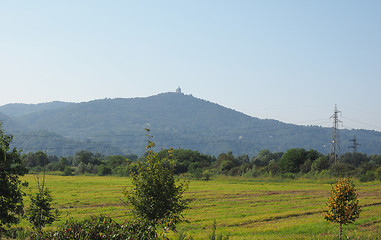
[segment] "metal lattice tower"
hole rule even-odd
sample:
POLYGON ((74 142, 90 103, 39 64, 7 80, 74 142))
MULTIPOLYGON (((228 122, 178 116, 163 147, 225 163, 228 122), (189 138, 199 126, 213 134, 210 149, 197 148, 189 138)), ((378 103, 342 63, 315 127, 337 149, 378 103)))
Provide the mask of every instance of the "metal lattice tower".
POLYGON ((330 161, 331 163, 335 163, 339 160, 340 152, 340 145, 339 132, 338 130, 339 126, 338 126, 340 121, 341 122, 338 118, 338 114, 342 112, 340 111, 339 110, 338 112, 337 107, 335 103, 334 115, 330 117, 333 118, 332 137, 330 149, 330 161))
POLYGON ((353 148, 353 155, 356 155, 357 151, 357 146, 361 145, 357 143, 356 136, 354 136, 354 138, 349 140, 349 141, 353 141, 353 146, 348 147, 351 148, 353 148))

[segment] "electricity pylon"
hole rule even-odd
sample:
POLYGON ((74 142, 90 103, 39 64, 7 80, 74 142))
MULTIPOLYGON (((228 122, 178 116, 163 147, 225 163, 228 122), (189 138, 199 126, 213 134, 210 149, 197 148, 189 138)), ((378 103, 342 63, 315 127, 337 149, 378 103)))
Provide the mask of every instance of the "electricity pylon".
POLYGON ((357 152, 357 146, 361 145, 357 143, 356 136, 354 136, 354 138, 349 140, 349 141, 353 141, 353 146, 348 147, 351 148, 353 148, 353 154, 354 156, 357 152))
POLYGON ((337 107, 335 103, 334 115, 330 117, 333 118, 332 137, 330 148, 330 161, 331 163, 335 163, 339 160, 340 148, 339 130, 338 132, 339 125, 338 127, 340 121, 341 122, 338 118, 338 114, 342 112, 340 111, 339 110, 338 112, 337 107))

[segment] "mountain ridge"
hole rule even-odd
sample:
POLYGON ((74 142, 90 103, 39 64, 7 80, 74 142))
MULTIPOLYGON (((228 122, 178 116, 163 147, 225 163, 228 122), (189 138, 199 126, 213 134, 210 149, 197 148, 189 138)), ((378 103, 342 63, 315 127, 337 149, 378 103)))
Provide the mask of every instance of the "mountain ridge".
MULTIPOLYGON (((112 155, 114 148, 116 153, 133 153, 142 154, 145 149, 146 139, 144 129, 150 128, 155 142, 161 147, 187 148, 214 155, 224 152, 231 151, 236 154, 255 154, 264 149, 268 149, 272 151, 285 151, 291 148, 303 147, 307 149, 315 149, 323 153, 329 153, 331 129, 317 126, 300 126, 269 119, 260 119, 206 100, 200 99, 193 96, 180 93, 162 93, 148 97, 101 99, 78 103, 54 102, 32 107, 22 105, 25 114, 21 114, 20 105, 18 112, 10 105, 0 106, 0 112, 6 114, 10 112, 10 119, 30 132, 46 131, 53 135, 62 136, 63 145, 67 141, 74 141, 85 148, 87 143, 101 147, 95 151, 106 152, 112 155)), ((358 150, 367 153, 380 153, 381 147, 381 132, 369 130, 341 130, 342 143, 347 142, 356 134, 358 141, 364 146, 358 150)), ((18 140, 17 133, 14 138, 21 148, 25 145, 31 146, 18 140)), ((48 142, 48 137, 42 138, 38 142, 48 142)))

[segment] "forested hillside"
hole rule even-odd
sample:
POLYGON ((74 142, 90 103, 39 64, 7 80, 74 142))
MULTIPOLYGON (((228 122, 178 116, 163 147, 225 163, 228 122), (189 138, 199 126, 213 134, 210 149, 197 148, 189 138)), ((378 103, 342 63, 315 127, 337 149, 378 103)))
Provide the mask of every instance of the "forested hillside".
MULTIPOLYGON (((150 128, 158 147, 171 147, 197 150, 206 154, 218 155, 223 152, 232 151, 236 154, 246 154, 253 155, 264 149, 272 151, 285 151, 291 148, 315 149, 323 153, 328 153, 331 135, 331 129, 314 126, 300 126, 284 123, 274 120, 262 120, 189 95, 174 93, 165 93, 145 98, 113 99, 105 99, 79 103, 69 103, 55 102, 35 105, 17 104, 10 104, 0 107, 0 116, 6 130, 13 129, 14 140, 13 144, 27 152, 31 151, 42 150, 58 155, 72 154, 81 149, 110 154, 131 153, 142 154, 145 149, 146 140, 144 128, 150 128)), ((341 143, 343 152, 350 151, 351 139, 356 135, 358 142, 362 144, 358 151, 365 153, 381 153, 381 132, 362 130, 341 130, 341 143)))

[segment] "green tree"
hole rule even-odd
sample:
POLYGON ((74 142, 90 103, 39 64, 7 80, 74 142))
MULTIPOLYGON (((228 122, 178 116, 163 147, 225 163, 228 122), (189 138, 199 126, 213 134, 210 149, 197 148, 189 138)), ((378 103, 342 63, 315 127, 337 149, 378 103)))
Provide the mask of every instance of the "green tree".
POLYGON ((108 167, 103 164, 99 166, 98 169, 98 175, 103 176, 110 175, 112 173, 112 169, 108 167))
POLYGON ((345 178, 338 180, 334 186, 332 186, 331 193, 329 197, 326 209, 323 213, 325 219, 328 221, 340 224, 340 232, 339 237, 341 240, 342 232, 342 225, 345 225, 349 223, 353 223, 359 216, 360 212, 359 202, 357 198, 357 194, 353 182, 348 178, 345 178))
POLYGON ((226 174, 233 168, 239 165, 239 161, 235 158, 232 152, 233 151, 230 151, 226 153, 221 153, 217 158, 216 163, 216 167, 220 174, 221 173, 226 174))
POLYGON ((265 149, 266 150, 261 150, 258 154, 258 155, 252 158, 251 161, 255 166, 260 167, 267 166, 269 162, 272 158, 271 157, 271 152, 269 150, 265 149))
POLYGON ((26 215, 28 220, 33 226, 37 231, 41 232, 41 230, 46 224, 50 224, 54 222, 58 215, 58 210, 52 206, 53 199, 48 189, 45 185, 45 171, 41 183, 38 176, 36 176, 36 180, 38 191, 35 195, 30 196, 31 203, 29 207, 26 211, 26 215))
POLYGON ((42 167, 48 164, 49 162, 48 156, 43 152, 41 151, 37 151, 36 153, 32 153, 24 154, 22 157, 24 164, 27 167, 34 167, 38 166, 42 167))
MULTIPOLYGON (((171 159, 172 158, 174 160, 175 164, 175 174, 179 174, 183 173, 188 172, 194 173, 196 171, 200 171, 202 172, 204 168, 210 167, 210 166, 214 160, 212 156, 201 154, 197 151, 195 151, 187 149, 175 149, 177 150, 173 150, 171 159)), ((160 158, 169 158, 168 149, 164 149, 166 150, 161 150, 158 154, 159 159, 160 158)))
POLYGON ((124 165, 128 165, 130 162, 130 160, 126 157, 118 155, 114 155, 112 156, 108 156, 107 160, 105 161, 108 167, 112 169, 115 169, 120 166, 124 165))
POLYGON ((8 135, 3 132, 1 121, 0 124, 0 235, 4 231, 5 227, 11 224, 18 223, 20 217, 23 213, 23 196, 24 194, 21 189, 22 183, 18 178, 28 172, 27 170, 23 165, 20 157, 20 153, 14 147, 11 151, 9 146, 12 139, 12 135, 8 135))
POLYGON ((297 173, 299 170, 299 166, 303 164, 307 159, 306 158, 307 153, 305 149, 304 148, 296 149, 297 148, 292 148, 285 152, 282 157, 279 161, 279 167, 281 168, 282 172, 286 172, 297 173))
POLYGON ((332 164, 329 169, 330 175, 338 177, 350 176, 354 175, 355 171, 355 167, 352 165, 341 162, 337 162, 337 163, 332 164))
POLYGON ((279 167, 281 168, 282 172, 287 172, 296 173, 303 169, 303 165, 307 160, 311 160, 308 167, 307 166, 308 172, 311 168, 311 165, 313 161, 317 159, 321 155, 315 150, 310 149, 312 150, 307 151, 303 148, 295 149, 297 148, 292 148, 285 152, 282 157, 279 161, 279 167))
POLYGON ((328 169, 330 166, 329 160, 327 156, 322 156, 313 161, 311 168, 313 171, 320 172, 320 171, 328 169))
POLYGON ((352 165, 355 167, 357 167, 364 163, 368 162, 370 160, 368 156, 366 154, 358 153, 352 153, 348 152, 340 156, 340 162, 341 162, 352 165))
POLYGON ((94 153, 84 150, 81 151, 76 153, 74 157, 74 161, 73 161, 75 166, 79 166, 80 163, 82 163, 86 165, 90 164, 95 165, 99 165, 103 163, 97 158, 100 157, 93 154, 94 153))
POLYGON ((138 163, 138 167, 136 172, 131 172, 133 188, 124 192, 127 199, 127 203, 132 207, 132 212, 137 219, 142 219, 150 224, 150 226, 154 228, 161 225, 165 230, 168 229, 175 230, 175 225, 183 220, 182 211, 188 208, 187 200, 183 199, 183 194, 187 187, 187 185, 183 183, 176 185, 176 181, 174 177, 174 171, 175 165, 171 158, 166 158, 160 159, 154 151, 152 150, 155 145, 151 140, 152 136, 149 135, 149 129, 146 129, 148 138, 147 151, 145 161, 138 163))
POLYGON ((72 168, 70 166, 66 166, 63 171, 63 176, 71 176, 74 174, 72 172, 72 168))

